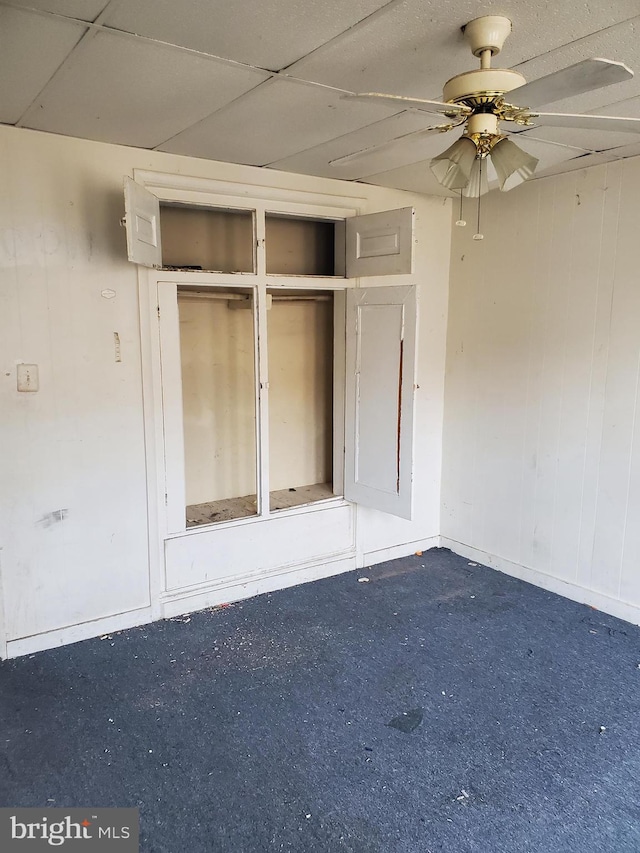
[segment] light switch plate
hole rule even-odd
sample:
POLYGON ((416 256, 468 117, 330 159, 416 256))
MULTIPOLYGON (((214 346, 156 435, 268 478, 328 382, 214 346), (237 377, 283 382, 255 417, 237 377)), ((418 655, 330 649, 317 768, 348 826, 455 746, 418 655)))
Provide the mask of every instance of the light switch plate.
POLYGON ((38 365, 34 364, 17 364, 17 390, 20 392, 35 392, 39 390, 39 374, 38 365))

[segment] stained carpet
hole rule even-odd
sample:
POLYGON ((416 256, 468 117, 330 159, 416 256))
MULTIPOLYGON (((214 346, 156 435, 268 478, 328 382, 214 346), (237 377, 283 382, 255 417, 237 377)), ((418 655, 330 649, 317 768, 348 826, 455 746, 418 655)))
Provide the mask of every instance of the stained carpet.
POLYGON ((138 806, 141 820, 141 850, 147 853, 252 853, 285 850, 307 853, 638 853, 640 846, 640 629, 439 549, 254 599, 0 664, 0 806, 138 806))

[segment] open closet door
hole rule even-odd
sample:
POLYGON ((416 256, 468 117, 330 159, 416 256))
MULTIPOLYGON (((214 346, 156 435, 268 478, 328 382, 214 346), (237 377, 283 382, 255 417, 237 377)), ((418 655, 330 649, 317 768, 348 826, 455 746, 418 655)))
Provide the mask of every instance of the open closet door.
POLYGON ((345 497, 353 502, 409 519, 412 512, 413 430, 416 330, 416 286, 398 286, 349 290, 347 296, 346 364, 347 375, 346 396, 345 497))
POLYGON ((160 225, 160 211, 158 198, 130 178, 125 177, 124 182, 125 210, 125 221, 127 236, 128 259, 132 262, 143 266, 160 269, 162 265, 161 236, 160 225))
POLYGON ((388 275, 411 274, 413 270, 413 237, 415 213, 413 208, 409 207, 353 217, 346 220, 346 274, 348 278, 388 275))

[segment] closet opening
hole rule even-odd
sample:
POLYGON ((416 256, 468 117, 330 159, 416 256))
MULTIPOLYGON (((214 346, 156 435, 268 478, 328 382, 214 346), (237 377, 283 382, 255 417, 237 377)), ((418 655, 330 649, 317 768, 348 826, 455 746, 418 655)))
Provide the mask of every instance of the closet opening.
POLYGON ((228 287, 203 291, 178 288, 178 303, 182 389, 186 505, 186 527, 192 527, 257 515, 257 442, 255 338, 255 301, 253 288, 228 287))
POLYGON ((333 458, 334 295, 332 291, 319 291, 296 289, 270 289, 271 307, 267 314, 269 367, 269 470, 271 511, 277 511, 334 497, 333 458))

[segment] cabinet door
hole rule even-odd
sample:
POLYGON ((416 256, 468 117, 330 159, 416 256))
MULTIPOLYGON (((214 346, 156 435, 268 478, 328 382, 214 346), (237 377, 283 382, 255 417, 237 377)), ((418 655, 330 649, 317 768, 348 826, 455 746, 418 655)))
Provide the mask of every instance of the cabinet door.
POLYGON ((159 199, 130 178, 125 177, 124 185, 125 205, 125 219, 127 238, 128 259, 132 262, 143 266, 161 269, 162 261, 159 199))
POLYGON ((413 232, 414 210, 409 207, 400 209, 353 217, 346 220, 346 274, 348 278, 411 273, 413 264, 413 232))
POLYGON ((415 373, 416 327, 416 286, 399 286, 351 290, 347 292, 346 366, 347 374, 346 399, 345 496, 348 500, 405 518, 410 519, 412 510, 413 444, 413 412, 415 373))

